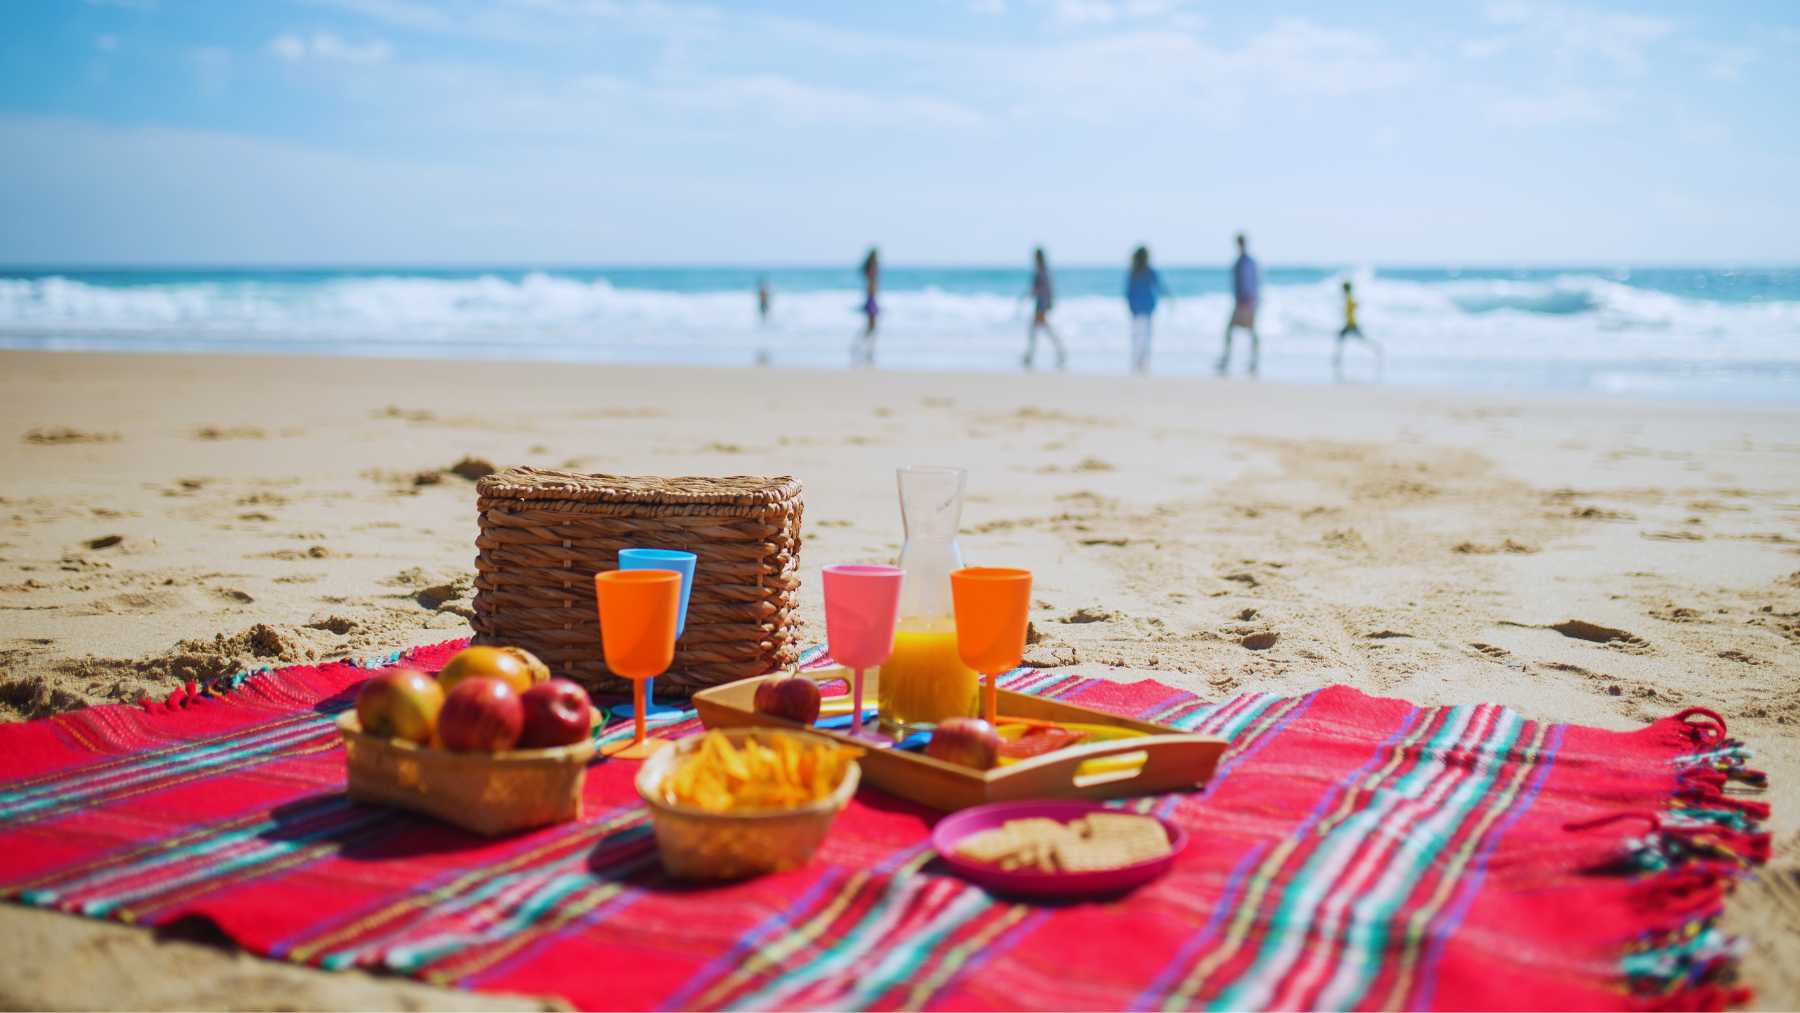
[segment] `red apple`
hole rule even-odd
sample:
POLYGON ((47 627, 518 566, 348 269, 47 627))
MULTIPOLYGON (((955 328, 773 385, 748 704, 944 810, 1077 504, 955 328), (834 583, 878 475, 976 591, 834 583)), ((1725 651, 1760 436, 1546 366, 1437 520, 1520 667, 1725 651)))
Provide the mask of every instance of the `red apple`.
POLYGON ((402 739, 422 744, 430 740, 445 700, 443 688, 427 674, 413 669, 397 669, 381 673, 368 680, 359 692, 356 704, 357 719, 366 734, 402 739))
POLYGON ((581 686, 569 680, 559 678, 534 686, 519 697, 524 713, 524 722, 518 745, 522 748, 544 748, 575 744, 587 738, 591 731, 592 706, 589 696, 581 686))
POLYGON ((1002 741, 992 725, 983 719, 966 717, 952 717, 938 723, 924 749, 925 754, 943 761, 983 770, 996 766, 1002 741))
POLYGON ((523 693, 538 681, 533 665, 543 670, 542 662, 520 649, 484 646, 471 646, 460 651, 447 662, 437 677, 447 695, 465 680, 475 678, 494 678, 505 682, 517 693, 523 693))
POLYGON ((753 703, 754 709, 760 713, 785 719, 809 727, 817 720, 821 707, 821 695, 816 683, 810 679, 802 677, 790 677, 763 681, 756 687, 753 703))
POLYGON ((476 677, 463 679, 446 696, 438 721, 438 734, 447 749, 462 751, 501 751, 513 748, 520 738, 524 723, 524 710, 518 695, 509 684, 495 678, 476 677))

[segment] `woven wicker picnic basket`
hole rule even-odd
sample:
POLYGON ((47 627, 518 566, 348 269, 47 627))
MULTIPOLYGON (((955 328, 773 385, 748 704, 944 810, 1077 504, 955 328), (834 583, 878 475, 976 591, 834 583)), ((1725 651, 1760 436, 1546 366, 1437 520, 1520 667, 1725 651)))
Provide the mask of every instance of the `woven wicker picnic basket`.
POLYGON ((517 466, 481 479, 477 485, 479 524, 473 624, 476 643, 518 645, 538 655, 555 673, 604 691, 628 690, 629 684, 607 672, 602 655, 593 582, 594 573, 616 569, 618 549, 630 547, 680 549, 698 556, 686 623, 669 672, 656 680, 658 693, 695 690, 788 667, 798 659, 799 644, 795 629, 803 500, 801 482, 789 476, 643 477, 580 474, 517 466))

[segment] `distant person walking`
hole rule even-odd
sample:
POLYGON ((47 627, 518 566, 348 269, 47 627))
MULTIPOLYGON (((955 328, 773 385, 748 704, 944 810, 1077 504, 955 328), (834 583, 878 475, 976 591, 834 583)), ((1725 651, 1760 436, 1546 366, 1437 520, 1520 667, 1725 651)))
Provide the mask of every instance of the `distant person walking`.
POLYGON ((757 350, 755 357, 755 365, 764 366, 769 365, 772 360, 771 352, 767 341, 766 332, 769 325, 769 317, 771 306, 771 294, 767 276, 758 276, 756 292, 759 327, 765 332, 764 340, 757 350))
POLYGON ((1217 373, 1222 376, 1227 374, 1230 365, 1232 336, 1235 329, 1241 327, 1248 331, 1250 338, 1250 349, 1247 374, 1257 376, 1260 344, 1256 328, 1256 315, 1260 292, 1260 274, 1257 262, 1247 253, 1247 238, 1242 232, 1235 237, 1239 253, 1232 269, 1233 280, 1234 308, 1225 330, 1222 351, 1216 367, 1217 373))
POLYGON ((1041 246, 1034 250, 1033 274, 1029 296, 1034 302, 1033 318, 1029 328, 1027 346, 1021 363, 1026 370, 1033 369, 1038 334, 1041 329, 1048 337, 1056 352, 1056 369, 1066 369, 1067 355, 1065 346, 1048 321, 1048 316, 1054 304, 1054 290, 1045 252, 1041 246))
POLYGON ((878 249, 871 247, 861 266, 865 284, 865 298, 862 309, 866 321, 864 330, 852 347, 852 365, 873 365, 879 309, 878 302, 879 277, 880 271, 878 249))
POLYGON ((1133 253, 1125 288, 1125 293, 1131 316, 1131 368, 1134 373, 1143 374, 1148 373, 1152 333, 1152 320, 1159 298, 1169 294, 1157 272, 1150 265, 1147 247, 1140 246, 1133 253))
POLYGON ((1360 329, 1356 315, 1358 304, 1354 296, 1351 281, 1345 280, 1342 286, 1344 298, 1344 324, 1337 336, 1334 349, 1333 362, 1334 376, 1339 381, 1343 380, 1343 356, 1346 342, 1353 338, 1367 345, 1375 353, 1377 365, 1377 380, 1381 377, 1384 367, 1384 353, 1380 344, 1366 337, 1360 329))

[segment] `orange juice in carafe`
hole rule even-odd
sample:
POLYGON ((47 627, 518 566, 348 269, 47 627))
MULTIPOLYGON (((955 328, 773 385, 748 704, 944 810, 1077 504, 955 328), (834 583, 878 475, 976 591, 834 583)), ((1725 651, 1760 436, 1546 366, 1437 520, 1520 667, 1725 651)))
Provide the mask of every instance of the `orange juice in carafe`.
POLYGON ((911 466, 898 469, 897 480, 905 537, 898 564, 904 572, 898 608, 899 617, 893 653, 880 668, 877 694, 882 731, 898 736, 929 729, 944 718, 975 713, 979 677, 961 662, 958 650, 949 574, 963 565, 958 533, 966 471, 954 467, 911 466))
POLYGON ((949 717, 975 715, 978 707, 979 675, 964 664, 959 657, 953 619, 943 618, 902 624, 897 630, 892 654, 879 670, 878 701, 882 725, 891 734, 900 735, 932 726, 949 717))

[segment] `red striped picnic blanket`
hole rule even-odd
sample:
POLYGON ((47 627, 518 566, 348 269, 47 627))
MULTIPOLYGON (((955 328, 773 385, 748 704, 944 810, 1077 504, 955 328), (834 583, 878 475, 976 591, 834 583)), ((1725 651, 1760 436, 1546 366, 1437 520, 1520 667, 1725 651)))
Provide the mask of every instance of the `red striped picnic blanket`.
MULTIPOLYGON (((1009 687, 1227 737, 1232 745, 1207 790, 1120 803, 1181 821, 1193 838, 1169 875, 1119 900, 1045 905, 1013 903, 958 880, 935 861, 926 836, 935 814, 866 789, 842 815, 809 868, 726 886, 698 888, 665 879, 631 781, 636 764, 605 760, 589 770, 584 821, 491 841, 410 814, 346 801, 334 718, 371 670, 345 662, 238 677, 152 704, 105 706, 0 728, 0 893, 25 904, 152 926, 203 917, 253 953, 329 968, 377 967, 463 988, 560 995, 581 1006, 611 1008, 1549 1008, 1718 1007, 1747 998, 1731 981, 1737 945, 1714 926, 1730 884, 1768 853, 1764 804, 1743 799, 1738 786, 1760 780, 1717 716, 1694 708, 1627 734, 1529 719, 1499 706, 1420 707, 1335 686, 1293 698, 1253 692, 1214 704, 1152 681, 1121 684, 1030 669, 1010 674, 1009 687)), ((435 670, 460 642, 415 651, 405 661, 435 670)), ((688 711, 664 735, 698 730, 688 711)))

